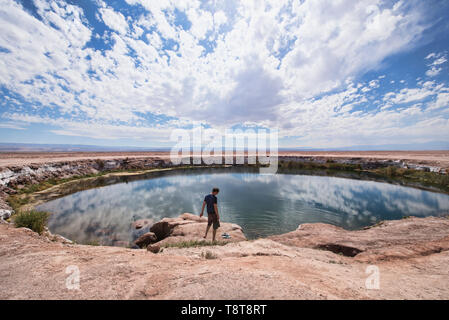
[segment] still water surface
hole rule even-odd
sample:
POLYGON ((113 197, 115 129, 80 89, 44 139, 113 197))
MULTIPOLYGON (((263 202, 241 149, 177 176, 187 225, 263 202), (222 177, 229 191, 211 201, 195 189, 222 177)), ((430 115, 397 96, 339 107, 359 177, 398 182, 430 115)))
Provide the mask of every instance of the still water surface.
POLYGON ((319 222, 328 223, 348 229, 358 229, 381 220, 400 219, 405 216, 422 216, 448 214, 449 210, 449 195, 437 193, 387 183, 334 177, 291 174, 261 175, 254 172, 229 172, 205 170, 187 173, 170 173, 143 180, 114 184, 99 188, 81 191, 40 205, 38 209, 52 212, 49 222, 50 230, 80 243, 95 242, 107 245, 126 246, 139 235, 131 226, 133 221, 144 218, 151 219, 155 222, 164 217, 174 217, 184 212, 189 212, 199 214, 204 196, 216 185, 221 191, 218 196, 218 206, 222 221, 232 222, 241 225, 248 239, 283 233, 295 230, 299 224, 319 222))

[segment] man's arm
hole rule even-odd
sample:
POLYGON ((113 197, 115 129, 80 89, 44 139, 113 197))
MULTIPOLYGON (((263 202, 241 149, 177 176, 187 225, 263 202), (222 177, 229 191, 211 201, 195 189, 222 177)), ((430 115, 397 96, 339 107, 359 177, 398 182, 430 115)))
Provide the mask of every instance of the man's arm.
POLYGON ((200 217, 202 217, 204 212, 204 210, 206 203, 207 202, 203 201, 202 209, 201 212, 200 217))
POLYGON ((214 203, 214 209, 216 216, 217 214, 217 219, 219 220, 220 219, 218 211, 218 207, 216 203, 214 203))

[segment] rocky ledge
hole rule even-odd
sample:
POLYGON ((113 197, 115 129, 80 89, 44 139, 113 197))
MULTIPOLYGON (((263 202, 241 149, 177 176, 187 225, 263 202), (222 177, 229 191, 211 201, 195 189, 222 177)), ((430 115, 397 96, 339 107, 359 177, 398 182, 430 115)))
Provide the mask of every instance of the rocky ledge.
POLYGON ((373 226, 361 230, 349 231, 332 225, 320 223, 308 224, 302 224, 295 231, 277 236, 272 236, 268 239, 290 246, 327 250, 344 256, 351 257, 356 261, 371 262, 413 258, 425 256, 449 250, 449 219, 445 217, 429 217, 423 218, 410 217, 398 220, 383 221, 373 226))
MULTIPOLYGON (((161 246, 183 242, 192 241, 204 241, 203 237, 207 226, 207 218, 189 213, 185 213, 175 218, 165 218, 157 222, 152 225, 143 220, 138 221, 134 223, 134 228, 141 230, 141 236, 134 242, 137 246, 142 248, 147 247, 149 251, 158 251, 157 246, 161 246)), ((220 222, 221 225, 217 233, 216 240, 222 242, 235 242, 247 240, 240 226, 236 224, 224 222, 220 222), (221 237, 225 233, 230 237, 221 237)), ((212 240, 212 227, 208 234, 207 240, 212 240)))
MULTIPOLYGON (((410 217, 399 220, 383 221, 375 225, 361 230, 350 231, 332 225, 320 223, 302 224, 294 231, 279 235, 268 237, 265 241, 266 254, 276 254, 283 255, 290 251, 284 248, 280 250, 280 245, 295 248, 308 248, 323 251, 327 251, 342 257, 346 257, 353 261, 368 263, 378 263, 382 261, 396 261, 424 257, 443 252, 449 252, 449 217, 428 217, 424 218, 410 217)), ((148 247, 148 251, 159 252, 155 248, 188 241, 202 241, 207 223, 207 219, 189 213, 185 213, 176 218, 165 218, 151 226, 136 242, 141 247, 148 247)), ((250 244, 258 241, 247 241, 241 227, 235 224, 222 222, 217 234, 217 240, 231 243, 238 242, 239 247, 222 246, 222 248, 216 249, 218 256, 244 256, 255 252, 250 244), (220 238, 223 233, 229 234, 231 238, 227 239, 220 238)), ((208 239, 212 236, 209 232, 208 239)), ((264 255, 260 252, 257 254, 264 255)))

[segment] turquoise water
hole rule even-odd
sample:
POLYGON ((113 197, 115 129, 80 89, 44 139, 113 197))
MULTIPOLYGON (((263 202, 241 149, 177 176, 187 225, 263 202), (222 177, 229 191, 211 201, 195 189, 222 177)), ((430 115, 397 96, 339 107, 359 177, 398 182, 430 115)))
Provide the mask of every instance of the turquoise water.
POLYGON ((164 217, 173 217, 185 212, 199 214, 204 196, 216 185, 221 191, 218 196, 218 205, 222 221, 232 222, 241 225, 248 238, 254 238, 283 233, 295 230, 299 224, 318 222, 328 223, 348 229, 358 229, 381 220, 400 219, 405 216, 421 216, 449 214, 449 195, 380 182, 333 177, 291 174, 263 175, 252 172, 228 172, 207 170, 187 173, 169 173, 142 180, 113 184, 99 188, 82 191, 42 204, 37 208, 53 212, 48 223, 51 231, 81 243, 96 242, 107 245, 126 246, 139 235, 131 226, 132 222, 138 219, 147 218, 155 222, 164 217))

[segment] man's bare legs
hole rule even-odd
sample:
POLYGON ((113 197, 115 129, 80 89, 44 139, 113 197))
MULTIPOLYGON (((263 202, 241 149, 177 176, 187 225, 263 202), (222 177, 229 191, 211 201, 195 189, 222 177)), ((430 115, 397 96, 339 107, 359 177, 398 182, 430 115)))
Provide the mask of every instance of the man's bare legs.
POLYGON ((211 225, 208 225, 206 229, 206 230, 205 234, 203 238, 206 239, 207 235, 211 225))
MULTIPOLYGON (((206 232, 203 238, 206 239, 207 235, 211 225, 208 225, 206 229, 206 232)), ((217 229, 213 229, 213 242, 215 241, 216 237, 216 235, 217 229)))

